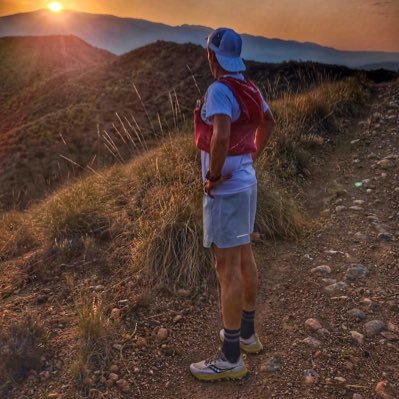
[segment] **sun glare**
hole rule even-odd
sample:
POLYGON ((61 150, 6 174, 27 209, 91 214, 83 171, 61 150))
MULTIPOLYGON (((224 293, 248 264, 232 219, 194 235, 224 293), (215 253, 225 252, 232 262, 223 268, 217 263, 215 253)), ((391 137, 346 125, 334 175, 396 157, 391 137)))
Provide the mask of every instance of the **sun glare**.
POLYGON ((49 9, 54 12, 59 12, 63 9, 63 5, 59 2, 54 1, 54 2, 49 3, 48 6, 49 9))

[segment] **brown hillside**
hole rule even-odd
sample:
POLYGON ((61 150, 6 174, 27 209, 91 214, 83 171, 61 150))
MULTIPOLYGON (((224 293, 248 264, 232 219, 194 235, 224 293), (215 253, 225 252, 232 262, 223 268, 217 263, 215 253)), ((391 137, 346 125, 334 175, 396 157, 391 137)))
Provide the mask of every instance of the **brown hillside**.
POLYGON ((0 38, 0 99, 4 101, 15 94, 15 90, 19 90, 23 88, 27 85, 34 84, 41 80, 48 79, 52 74, 72 69, 82 69, 89 68, 108 61, 114 56, 106 50, 98 49, 88 44, 76 36, 49 36, 47 37, 12 37, 0 38))
MULTIPOLYGON (((113 123, 122 128, 115 114, 117 112, 125 123, 134 124, 133 117, 141 128, 140 132, 149 144, 161 134, 174 128, 185 119, 190 120, 194 103, 211 81, 205 50, 199 46, 190 44, 182 45, 166 42, 158 42, 118 57, 90 46, 76 37, 49 37, 5 38, 0 41, 0 71, 3 99, 0 109, 0 167, 2 171, 0 179, 0 209, 26 206, 30 201, 43 198, 47 193, 68 177, 82 173, 82 169, 59 156, 66 156, 84 167, 95 158, 95 167, 100 168, 116 161, 104 146, 103 133, 105 128, 120 149, 123 159, 131 158, 136 152, 125 145, 113 127, 113 123), (195 84, 187 65, 195 76, 198 88, 195 84)), ((303 91, 326 80, 336 80, 357 72, 347 68, 309 63, 287 63, 280 65, 272 65, 249 62, 247 74, 259 84, 268 100, 290 91, 303 91)))

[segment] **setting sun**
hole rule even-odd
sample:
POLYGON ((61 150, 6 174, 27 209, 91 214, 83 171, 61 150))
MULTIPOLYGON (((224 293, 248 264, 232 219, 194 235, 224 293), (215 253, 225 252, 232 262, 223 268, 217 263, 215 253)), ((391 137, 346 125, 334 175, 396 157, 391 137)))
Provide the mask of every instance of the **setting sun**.
POLYGON ((63 9, 63 5, 59 2, 52 2, 48 4, 48 8, 52 11, 55 12, 59 12, 63 9))

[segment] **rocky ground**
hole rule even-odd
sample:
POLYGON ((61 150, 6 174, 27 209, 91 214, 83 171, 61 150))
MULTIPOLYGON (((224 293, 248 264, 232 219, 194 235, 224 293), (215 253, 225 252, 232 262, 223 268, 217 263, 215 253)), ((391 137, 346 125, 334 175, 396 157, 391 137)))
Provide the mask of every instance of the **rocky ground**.
MULTIPOLYGON (((189 364, 214 354, 219 345, 218 332, 221 325, 217 294, 213 292, 192 298, 189 292, 181 290, 175 295, 165 293, 156 297, 120 297, 110 315, 115 324, 122 318, 103 367, 87 371, 82 390, 78 390, 66 370, 72 356, 70 348, 74 345, 73 311, 62 306, 62 284, 56 294, 52 288, 22 295, 5 302, 2 317, 19 307, 33 295, 37 313, 52 320, 53 354, 44 357, 44 368, 10 390, 5 397, 14 398, 125 398, 216 398, 341 399, 399 398, 399 115, 399 83, 374 86, 371 106, 361 120, 342 120, 345 130, 317 156, 311 177, 305 183, 302 195, 306 210, 315 219, 315 227, 309 235, 296 242, 257 241, 255 248, 261 278, 257 315, 257 331, 266 348, 261 354, 246 357, 250 375, 239 382, 199 383, 189 373, 189 364)), ((138 282, 127 274, 126 280, 118 282, 123 295, 138 282)), ((111 288, 100 279, 91 289, 104 294, 111 288)))

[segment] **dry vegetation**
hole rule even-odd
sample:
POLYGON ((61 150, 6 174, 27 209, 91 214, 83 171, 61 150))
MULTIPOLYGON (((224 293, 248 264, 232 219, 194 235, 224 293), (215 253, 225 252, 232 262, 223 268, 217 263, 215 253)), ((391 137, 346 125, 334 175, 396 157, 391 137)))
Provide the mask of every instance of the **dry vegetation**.
MULTIPOLYGON (((203 93, 211 80, 207 65, 206 52, 200 46, 158 42, 117 57, 95 48, 74 37, 43 38, 8 38, 0 40, 0 132, 1 136, 0 149, 0 209, 24 209, 35 201, 43 199, 57 187, 74 176, 79 176, 88 166, 98 168, 109 167, 116 160, 109 150, 109 136, 115 142, 123 159, 128 160, 136 156, 141 150, 142 136, 151 148, 159 143, 159 136, 177 127, 176 118, 191 120, 192 109, 196 99, 203 93), (126 142, 121 122, 131 131, 134 127, 137 132, 132 134, 133 141, 126 142), (81 166, 69 162, 59 155, 67 157, 81 166), (194 84, 190 70, 195 76, 198 88, 194 84), (122 137, 117 132, 115 127, 122 131, 122 137)), ((358 73, 345 67, 331 66, 314 63, 286 63, 275 65, 248 62, 247 75, 258 83, 269 100, 280 98, 286 93, 300 93, 325 81, 338 80, 358 73)))
MULTIPOLYGON (((134 270, 142 269, 152 285, 174 288, 181 287, 199 287, 210 278, 209 263, 202 247, 201 184, 199 176, 199 154, 193 145, 191 133, 187 132, 163 140, 159 148, 147 151, 126 165, 117 165, 106 171, 88 176, 75 183, 70 183, 41 203, 22 213, 14 212, 2 214, 3 223, 0 232, 0 243, 3 260, 19 256, 36 247, 45 248, 47 261, 39 267, 52 269, 53 264, 85 256, 105 257, 104 262, 114 267, 130 265, 134 270)), ((284 182, 306 172, 312 157, 311 151, 337 132, 338 127, 334 122, 337 115, 351 115, 361 104, 362 93, 358 81, 354 80, 325 85, 306 94, 289 95, 271 104, 279 123, 269 149, 256 164, 259 182, 259 203, 257 225, 261 234, 268 237, 297 237, 308 223, 284 186, 284 182)))

